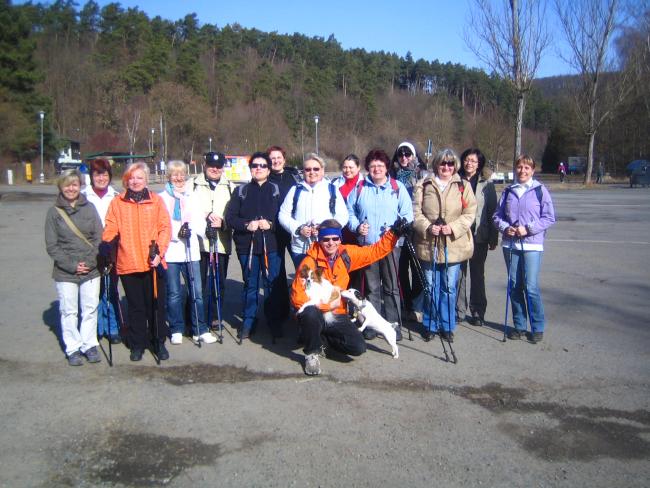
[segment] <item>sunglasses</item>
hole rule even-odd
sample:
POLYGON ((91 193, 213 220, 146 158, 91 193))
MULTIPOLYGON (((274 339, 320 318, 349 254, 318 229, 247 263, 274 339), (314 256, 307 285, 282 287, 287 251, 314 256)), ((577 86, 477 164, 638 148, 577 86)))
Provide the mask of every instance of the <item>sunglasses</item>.
POLYGON ((326 243, 331 241, 335 242, 339 242, 341 239, 340 237, 336 236, 332 237, 324 237, 320 239, 320 242, 326 243))
POLYGON ((268 167, 268 165, 267 164, 259 163, 253 163, 249 166, 253 169, 267 169, 268 167))
POLYGON ((321 168, 319 167, 312 167, 308 168, 303 168, 303 171, 306 172, 316 172, 320 171, 321 168))
POLYGON ((447 161, 449 162, 442 162, 438 165, 441 166, 453 167, 455 166, 455 162, 451 161, 447 161))
POLYGON ((398 157, 411 157, 412 155, 412 153, 408 151, 401 151, 399 152, 398 153, 398 157))

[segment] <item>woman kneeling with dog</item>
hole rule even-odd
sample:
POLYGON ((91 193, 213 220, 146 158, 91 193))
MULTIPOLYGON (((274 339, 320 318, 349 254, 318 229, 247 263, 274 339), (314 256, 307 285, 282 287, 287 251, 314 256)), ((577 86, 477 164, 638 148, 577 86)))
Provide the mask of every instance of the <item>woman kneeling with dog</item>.
MULTIPOLYGON (((306 303, 315 300, 310 295, 310 281, 304 277, 317 274, 321 280, 328 280, 338 291, 347 289, 349 282, 349 272, 362 268, 381 259, 390 253, 397 243, 398 237, 404 233, 409 223, 400 218, 374 245, 365 247, 341 244, 342 226, 334 219, 327 219, 320 224, 317 242, 313 243, 299 266, 292 286, 291 295, 292 304, 298 311, 306 303)), ((358 356, 365 352, 366 346, 362 335, 347 315, 345 306, 339 296, 330 301, 330 297, 321 299, 319 305, 308 305, 298 316, 304 341, 305 371, 306 375, 317 375, 321 373, 319 354, 324 343, 329 347, 349 355, 358 356)))

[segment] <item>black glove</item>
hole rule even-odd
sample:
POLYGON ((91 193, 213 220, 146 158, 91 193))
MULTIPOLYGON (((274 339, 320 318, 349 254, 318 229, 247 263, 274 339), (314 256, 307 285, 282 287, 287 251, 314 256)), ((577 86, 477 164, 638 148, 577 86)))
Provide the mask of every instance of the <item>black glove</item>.
POLYGON ((205 233, 206 238, 211 241, 216 240, 218 236, 218 231, 219 229, 215 227, 212 227, 210 222, 208 221, 205 233))
POLYGON ((405 217, 399 217, 393 224, 390 229, 393 233, 399 237, 405 235, 409 232, 411 227, 411 223, 407 221, 405 217))
POLYGON ((188 239, 191 237, 192 233, 187 222, 185 222, 181 227, 179 230, 178 234, 178 238, 181 239, 188 239))
POLYGON ((159 253, 159 247, 155 240, 151 240, 151 243, 149 247, 149 257, 150 261, 153 261, 159 253))

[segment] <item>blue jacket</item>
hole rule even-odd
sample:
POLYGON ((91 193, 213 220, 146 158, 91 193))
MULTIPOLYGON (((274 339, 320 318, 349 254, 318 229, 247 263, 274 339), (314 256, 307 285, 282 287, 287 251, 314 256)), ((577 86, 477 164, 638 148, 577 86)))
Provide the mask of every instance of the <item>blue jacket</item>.
MULTIPOLYGON (((512 224, 527 226, 528 235, 523 239, 523 244, 543 245, 546 230, 555 223, 554 207, 548 190, 536 180, 532 180, 532 186, 519 198, 515 192, 507 189, 502 193, 499 204, 492 220, 501 234, 512 224), (535 187, 541 187, 542 195, 541 204, 536 193, 535 187)), ((502 243, 506 247, 511 245, 509 237, 503 235, 502 243)))
POLYGON ((357 237, 359 244, 372 244, 378 241, 386 230, 400 217, 404 217, 409 222, 413 222, 413 212, 412 201, 408 191, 402 183, 389 177, 383 185, 377 186, 368 175, 363 181, 363 187, 358 186, 348 195, 347 204, 349 216, 348 228, 356 234, 358 226, 366 220, 370 226, 368 235, 365 239, 361 236, 357 237), (391 179, 397 184, 397 191, 393 190, 391 179))

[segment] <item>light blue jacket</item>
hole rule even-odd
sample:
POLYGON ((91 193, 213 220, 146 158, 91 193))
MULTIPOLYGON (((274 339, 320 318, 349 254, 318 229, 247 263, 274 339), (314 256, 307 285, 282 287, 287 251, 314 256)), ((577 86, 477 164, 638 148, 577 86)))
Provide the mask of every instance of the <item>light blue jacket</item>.
POLYGON ((367 219, 369 226, 369 233, 365 238, 361 236, 357 237, 359 244, 373 244, 379 240, 384 232, 401 216, 411 223, 413 219, 412 201, 407 189, 402 183, 389 177, 383 185, 377 186, 368 175, 363 181, 363 186, 360 190, 359 184, 349 195, 347 201, 347 205, 349 216, 348 228, 356 234, 358 226, 367 219), (397 191, 393 190, 392 179, 397 185, 397 191))

